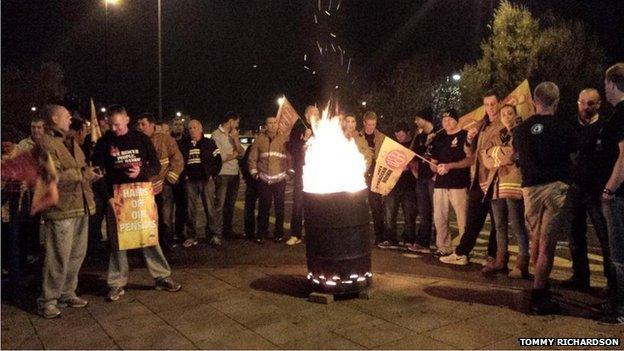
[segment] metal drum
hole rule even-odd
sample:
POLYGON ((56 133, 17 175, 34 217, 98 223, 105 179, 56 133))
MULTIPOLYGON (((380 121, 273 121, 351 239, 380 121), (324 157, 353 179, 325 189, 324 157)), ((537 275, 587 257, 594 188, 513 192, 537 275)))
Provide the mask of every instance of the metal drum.
POLYGON ((368 202, 367 204, 368 191, 366 189, 354 193, 346 192, 323 194, 304 193, 305 228, 306 238, 306 252, 308 271, 308 278, 316 290, 332 294, 355 293, 372 285, 371 258, 371 241, 369 225, 370 219, 368 202))

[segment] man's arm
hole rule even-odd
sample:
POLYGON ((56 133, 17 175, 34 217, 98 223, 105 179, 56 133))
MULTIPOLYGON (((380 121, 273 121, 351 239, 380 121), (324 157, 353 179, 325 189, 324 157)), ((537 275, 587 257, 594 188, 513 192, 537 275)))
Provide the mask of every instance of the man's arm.
MULTIPOLYGON (((621 185, 624 181, 624 139, 618 143, 619 152, 618 157, 615 163, 610 177, 605 186, 605 188, 613 192, 617 190, 621 185)), ((609 200, 614 196, 604 193, 603 194, 603 199, 609 200)))
POLYGON ((179 149, 176 141, 171 137, 167 138, 168 145, 167 145, 169 161, 169 169, 166 175, 167 181, 172 184, 177 184, 179 177, 182 172, 184 168, 184 159, 179 149))
POLYGON ((144 173, 147 178, 157 175, 160 171, 160 167, 161 167, 159 158, 154 146, 150 139, 146 136, 142 134, 143 142, 144 146, 145 144, 146 159, 144 164, 141 170, 141 173, 144 173))
POLYGON ((256 138, 254 142, 251 146, 251 150, 249 155, 248 164, 249 172, 251 176, 255 178, 256 177, 258 172, 257 167, 258 150, 258 146, 259 138, 256 138))

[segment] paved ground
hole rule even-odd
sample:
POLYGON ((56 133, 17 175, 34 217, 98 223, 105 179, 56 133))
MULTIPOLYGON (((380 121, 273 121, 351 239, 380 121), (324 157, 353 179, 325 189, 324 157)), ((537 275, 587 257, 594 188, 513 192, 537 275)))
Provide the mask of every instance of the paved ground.
MULTIPOLYGON (((529 287, 529 281, 512 281, 505 277, 485 278, 479 274, 487 237, 484 233, 480 239, 471 265, 466 267, 446 267, 433 258, 377 249, 373 251, 374 292, 372 300, 344 299, 327 306, 308 302, 309 287, 306 280, 305 254, 303 245, 292 247, 271 243, 261 246, 244 240, 228 241, 222 250, 216 250, 203 243, 190 249, 177 249, 174 259, 174 277, 185 285, 178 294, 152 290, 153 284, 138 255, 133 255, 130 282, 126 295, 116 303, 105 303, 105 268, 97 264, 86 265, 81 273, 79 291, 91 303, 85 309, 64 309, 62 318, 46 321, 35 314, 36 284, 15 298, 2 297, 1 345, 3 349, 195 349, 418 349, 479 348, 500 349, 519 348, 517 337, 616 337, 624 341, 623 328, 599 325, 587 305, 597 301, 605 280, 601 275, 601 258, 592 247, 592 284, 596 288, 589 293, 578 293, 555 289, 556 293, 564 308, 561 315, 540 317, 526 315, 525 289, 529 287)), ((555 281, 569 277, 569 265, 565 243, 561 243, 553 277, 555 281)))

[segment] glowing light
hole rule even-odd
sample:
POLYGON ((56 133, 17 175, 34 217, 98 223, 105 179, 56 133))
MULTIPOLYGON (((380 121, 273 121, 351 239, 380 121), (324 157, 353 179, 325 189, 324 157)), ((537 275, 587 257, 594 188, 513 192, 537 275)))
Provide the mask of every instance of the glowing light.
POLYGON ((113 5, 113 6, 118 4, 119 2, 119 0, 105 0, 105 3, 108 5, 113 5))
POLYGON ((106 109, 107 108, 103 107, 99 110, 103 113, 107 112, 106 111, 106 109))
POLYGON ((367 277, 372 277, 372 273, 370 272, 366 272, 365 275, 367 277))
POLYGON ((334 38, 338 37, 333 33, 330 33, 330 37, 331 36, 334 38))
POLYGON ((307 54, 304 54, 304 61, 307 61, 307 54))
POLYGON ((324 275, 320 275, 319 278, 319 279, 324 280, 326 279, 324 275))
POLYGON ((351 62, 351 58, 349 58, 347 69, 347 74, 349 73, 350 69, 351 62))
POLYGON ((325 12, 328 16, 332 16, 331 15, 329 11, 325 11, 325 12))
POLYGON ((461 79, 461 75, 459 74, 454 74, 453 73, 452 78, 455 81, 459 81, 461 79))
POLYGON ((358 278, 358 275, 357 274, 354 274, 350 275, 351 280, 352 279, 354 279, 358 278))
POLYGON ((37 108, 34 106, 32 106, 31 108, 31 112, 32 110, 33 112, 37 111, 37 108))
POLYGON ((176 115, 177 117, 181 117, 182 115, 182 113, 178 111, 177 113, 176 111, 176 115))
POLYGON ((312 125, 314 136, 308 140, 308 148, 306 152, 303 176, 304 192, 323 194, 341 192, 356 192, 366 188, 364 177, 366 167, 364 156, 360 153, 354 140, 345 136, 339 119, 329 117, 329 104, 322 113, 322 117, 312 125))
POLYGON ((337 285, 337 283, 333 281, 326 281, 325 283, 326 285, 335 286, 337 285))
POLYGON ((309 274, 308 272, 307 278, 309 279, 313 278, 313 274, 310 272, 309 274))
POLYGON ((354 282, 351 280, 347 280, 342 282, 345 284, 351 284, 354 282))
POLYGON ((340 87, 337 85, 336 84, 335 89, 338 89, 340 87))
POLYGON ((316 279, 311 280, 316 284, 320 284, 320 281, 316 279))
POLYGON ((304 65, 303 67, 307 70, 311 70, 310 69, 309 67, 304 65))
POLYGON ((342 279, 338 276, 334 276, 333 275, 332 280, 340 280, 342 279))
POLYGON ((366 107, 367 103, 366 101, 362 101, 361 105, 364 107, 366 107))
POLYGON ((357 280, 359 282, 364 281, 367 279, 364 277, 359 277, 357 280))
POLYGON ((253 68, 257 68, 258 66, 259 65, 255 64, 254 63, 253 68))
MULTIPOLYGON (((277 104, 281 106, 285 101, 285 97, 283 96, 277 99, 277 104)), ((306 67, 305 65, 304 67, 306 67)), ((324 279, 323 277, 322 279, 324 279)))

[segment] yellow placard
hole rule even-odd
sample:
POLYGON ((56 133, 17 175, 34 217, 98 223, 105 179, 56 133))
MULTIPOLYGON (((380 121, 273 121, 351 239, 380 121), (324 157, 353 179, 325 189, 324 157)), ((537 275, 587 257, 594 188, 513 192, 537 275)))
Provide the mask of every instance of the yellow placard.
POLYGON ((127 250, 158 245, 158 214, 151 182, 140 182, 138 183, 131 183, 114 185, 115 216, 116 220, 118 250, 127 250))
POLYGON ((374 172, 371 184, 371 190, 384 196, 389 194, 396 184, 402 173, 415 155, 414 152, 395 141, 390 138, 386 137, 381 146, 379 154, 377 158, 374 172))

